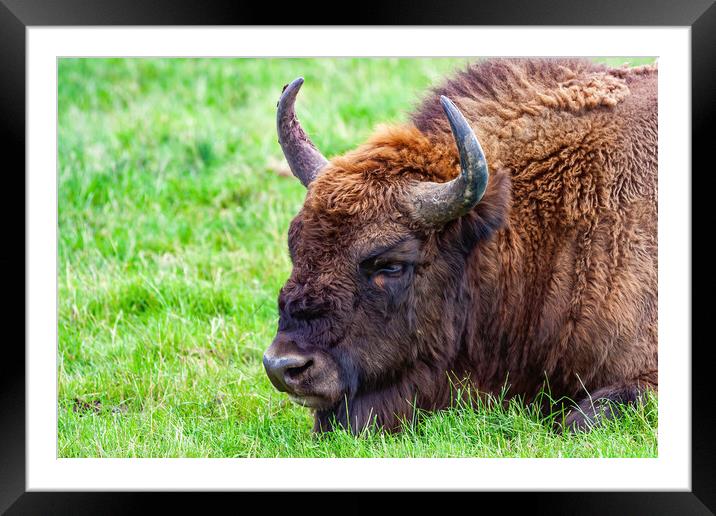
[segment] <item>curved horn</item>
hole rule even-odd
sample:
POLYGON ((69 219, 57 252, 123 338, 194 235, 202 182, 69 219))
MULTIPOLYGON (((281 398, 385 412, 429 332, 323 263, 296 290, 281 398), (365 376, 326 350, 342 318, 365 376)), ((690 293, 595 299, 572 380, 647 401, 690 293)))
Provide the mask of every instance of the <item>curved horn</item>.
POLYGON ((297 94, 304 80, 301 76, 285 86, 277 105, 277 124, 278 140, 292 173, 307 187, 318 174, 319 170, 328 162, 316 148, 303 130, 295 114, 294 105, 297 94))
POLYGON ((450 123, 452 133, 459 151, 461 171, 460 175, 452 181, 445 183, 423 182, 418 183, 413 191, 415 212, 422 221, 430 225, 445 223, 468 213, 481 199, 486 189, 489 175, 486 159, 478 140, 465 118, 453 102, 441 95, 440 100, 444 111, 450 123))

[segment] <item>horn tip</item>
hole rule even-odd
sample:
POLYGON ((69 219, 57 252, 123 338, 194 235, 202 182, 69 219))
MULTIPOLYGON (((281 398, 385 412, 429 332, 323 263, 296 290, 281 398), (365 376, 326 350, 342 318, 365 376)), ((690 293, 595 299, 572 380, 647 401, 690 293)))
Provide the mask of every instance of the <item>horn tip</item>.
POLYGON ((290 83, 287 87, 289 89, 297 89, 301 87, 304 82, 304 78, 301 76, 299 76, 290 83))
POLYGON ((304 80, 303 76, 299 76, 299 77, 295 79, 288 84, 284 84, 281 94, 281 98, 285 98, 291 95, 295 95, 303 84, 304 80))
POLYGON ((444 112, 448 118, 452 122, 458 120, 463 117, 459 109, 452 100, 445 96, 441 94, 440 101, 444 112))

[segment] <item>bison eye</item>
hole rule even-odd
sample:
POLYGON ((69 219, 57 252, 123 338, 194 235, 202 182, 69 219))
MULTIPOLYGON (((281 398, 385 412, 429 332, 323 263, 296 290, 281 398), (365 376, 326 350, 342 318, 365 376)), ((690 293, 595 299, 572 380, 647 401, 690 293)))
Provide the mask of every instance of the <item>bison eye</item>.
POLYGON ((412 261, 408 261, 395 257, 378 256, 369 258, 360 263, 360 271, 365 278, 375 281, 386 279, 395 279, 402 278, 413 266, 412 261))
POLYGON ((404 265, 400 263, 390 263, 392 264, 387 264, 379 266, 375 272, 376 274, 380 274, 390 276, 398 276, 402 273, 404 269, 404 265))

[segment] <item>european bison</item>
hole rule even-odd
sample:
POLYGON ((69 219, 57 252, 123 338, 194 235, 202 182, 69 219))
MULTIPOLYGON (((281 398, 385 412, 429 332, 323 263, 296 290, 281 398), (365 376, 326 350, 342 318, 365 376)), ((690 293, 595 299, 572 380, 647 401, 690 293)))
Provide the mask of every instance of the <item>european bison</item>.
POLYGON ((278 139, 293 173, 308 188, 304 205, 289 227, 288 246, 294 269, 278 298, 279 318, 277 335, 264 356, 265 371, 276 388, 315 412, 315 431, 328 431, 337 423, 357 433, 371 424, 390 430, 400 429, 400 419, 411 417, 414 409, 437 410, 450 405, 452 381, 466 379, 476 392, 497 394, 508 382, 510 393, 531 401, 546 385, 553 396, 582 400, 564 421, 569 428, 589 427, 612 401, 635 402, 646 388, 657 390, 657 70, 655 66, 616 69, 581 59, 494 59, 473 64, 430 93, 408 123, 381 129, 358 149, 327 161, 313 145, 293 114, 301 77, 285 87, 278 104, 278 139))

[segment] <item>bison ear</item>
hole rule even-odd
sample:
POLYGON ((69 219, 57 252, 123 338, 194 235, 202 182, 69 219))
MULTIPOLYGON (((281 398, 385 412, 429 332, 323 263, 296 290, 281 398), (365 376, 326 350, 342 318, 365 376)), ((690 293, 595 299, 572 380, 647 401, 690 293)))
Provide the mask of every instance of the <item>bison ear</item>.
POLYGON ((500 169, 492 174, 484 195, 481 200, 471 212, 457 220, 457 224, 450 230, 446 227, 446 231, 457 231, 457 236, 453 233, 452 237, 466 254, 472 251, 479 242, 487 239, 506 224, 511 205, 511 171, 507 169, 500 169))

